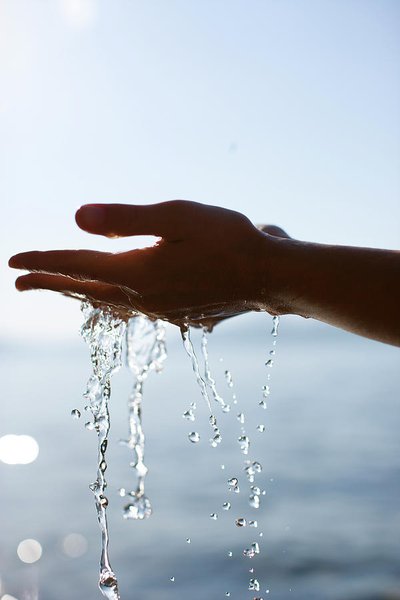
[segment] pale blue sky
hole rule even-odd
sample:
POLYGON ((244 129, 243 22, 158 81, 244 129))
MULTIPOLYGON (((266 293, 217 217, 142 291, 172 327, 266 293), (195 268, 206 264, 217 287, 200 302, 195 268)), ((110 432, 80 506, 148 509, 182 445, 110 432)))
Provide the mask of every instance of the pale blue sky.
POLYGON ((0 0, 0 189, 3 217, 1 252, 2 334, 74 335, 80 321, 78 305, 48 293, 18 295, 13 288, 14 275, 5 266, 8 256, 20 250, 71 247, 128 248, 129 242, 92 239, 75 228, 73 213, 81 203, 108 201, 146 203, 182 197, 244 211, 254 222, 274 222, 296 237, 322 242, 396 248, 400 246, 400 3, 396 0, 121 0, 0 0))

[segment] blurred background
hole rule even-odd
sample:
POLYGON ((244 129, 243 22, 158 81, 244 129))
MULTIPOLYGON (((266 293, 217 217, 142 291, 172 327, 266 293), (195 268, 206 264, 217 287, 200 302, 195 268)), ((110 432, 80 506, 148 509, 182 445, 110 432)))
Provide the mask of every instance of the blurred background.
MULTIPOLYGON (((77 229, 73 216, 77 206, 89 202, 151 203, 179 197, 232 208, 247 214, 254 223, 277 223, 296 238, 328 243, 398 248, 400 240, 400 6, 397 0, 147 0, 17 0, 0 0, 0 193, 3 214, 0 291, 2 302, 0 343, 2 390, 0 413, 0 596, 1 600, 99 598, 96 586, 99 536, 89 484, 95 477, 95 436, 68 415, 73 408, 82 408, 81 395, 90 372, 89 353, 77 334, 82 320, 78 304, 48 293, 17 294, 13 287, 15 274, 6 267, 9 256, 22 250, 83 247, 118 251, 150 241, 95 239, 77 229)), ((145 430, 147 438, 148 487, 155 515, 146 522, 124 523, 116 490, 129 484, 126 451, 116 443, 126 432, 125 402, 130 380, 123 371, 116 377, 112 408, 113 430, 110 451, 109 485, 112 564, 120 579, 122 599, 223 598, 228 591, 231 598, 380 600, 400 598, 400 525, 399 350, 298 318, 282 319, 267 411, 258 406, 266 379, 265 361, 271 346, 271 319, 266 315, 249 315, 221 324, 210 338, 211 363, 222 395, 230 396, 223 372, 232 371, 239 406, 219 418, 224 441, 216 450, 208 446, 207 414, 176 330, 168 327, 169 358, 164 373, 147 381, 145 403, 145 430), (251 457, 264 465, 257 484, 267 492, 258 511, 248 508, 245 495, 228 494, 227 477, 243 477, 243 459, 236 440, 240 427, 235 414, 246 413, 246 427, 252 440, 251 457), (190 401, 197 401, 200 444, 189 444, 187 435, 193 425, 180 417, 190 401), (242 556, 243 547, 259 538, 261 553, 250 561, 242 556), (258 519, 258 529, 234 527, 234 519, 241 516, 258 519), (253 567, 262 590, 248 592, 249 568, 253 567), (233 504, 229 512, 220 507, 228 500, 233 504)))

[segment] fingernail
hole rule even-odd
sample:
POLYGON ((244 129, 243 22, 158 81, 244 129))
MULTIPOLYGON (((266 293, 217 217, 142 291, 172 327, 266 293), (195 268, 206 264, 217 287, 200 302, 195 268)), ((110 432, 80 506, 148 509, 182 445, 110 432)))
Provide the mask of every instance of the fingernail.
POLYGON ((79 226, 85 229, 96 230, 104 226, 106 219, 105 220, 106 213, 105 208, 100 205, 85 205, 79 209, 76 216, 77 220, 79 226))

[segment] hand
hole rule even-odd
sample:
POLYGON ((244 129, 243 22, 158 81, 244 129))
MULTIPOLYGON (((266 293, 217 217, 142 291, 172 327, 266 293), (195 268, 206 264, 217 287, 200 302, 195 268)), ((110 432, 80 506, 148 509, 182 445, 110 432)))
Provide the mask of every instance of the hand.
POLYGON ((135 206, 114 204, 102 205, 86 205, 80 208, 76 215, 77 224, 86 231, 110 237, 153 235, 161 238, 153 247, 119 253, 98 252, 87 250, 66 250, 22 253, 10 258, 10 267, 32 271, 16 279, 17 290, 44 289, 56 291, 69 296, 88 300, 96 305, 109 305, 125 318, 130 318, 137 310, 153 318, 160 318, 176 323, 187 322, 211 327, 215 321, 247 311, 264 309, 260 280, 260 267, 265 271, 265 255, 274 236, 287 237, 281 229, 270 226, 266 229, 272 236, 261 232, 242 214, 226 209, 185 201, 173 201, 145 206, 135 206))

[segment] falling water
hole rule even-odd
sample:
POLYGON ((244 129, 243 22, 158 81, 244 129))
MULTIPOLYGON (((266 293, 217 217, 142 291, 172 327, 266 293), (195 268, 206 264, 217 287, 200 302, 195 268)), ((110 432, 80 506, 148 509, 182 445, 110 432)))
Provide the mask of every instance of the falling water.
POLYGON ((108 406, 111 390, 111 376, 121 367, 121 352, 123 335, 125 330, 125 323, 114 315, 111 310, 94 308, 89 303, 82 303, 82 310, 84 317, 84 323, 81 329, 81 334, 90 349, 93 372, 88 382, 85 397, 88 403, 87 407, 93 416, 92 428, 96 431, 98 440, 98 464, 96 481, 89 486, 94 495, 98 521, 101 532, 101 548, 99 582, 99 587, 103 595, 110 600, 119 600, 118 583, 110 563, 108 550, 109 542, 109 537, 106 511, 108 502, 105 492, 107 485, 105 474, 107 468, 106 455, 110 425, 109 410, 108 406))
MULTIPOLYGON (((137 476, 137 488, 127 493, 132 500, 124 507, 124 519, 144 519, 149 517, 152 512, 151 504, 145 493, 144 482, 148 470, 144 463, 145 438, 142 425, 142 411, 143 385, 148 375, 152 371, 160 372, 167 357, 165 338, 165 325, 160 321, 153 321, 143 315, 138 315, 129 320, 126 330, 126 362, 134 377, 134 382, 128 404, 129 438, 122 441, 132 452, 133 459, 130 465, 135 471, 137 476)), ((119 493, 123 496, 127 494, 125 489, 119 493)))

